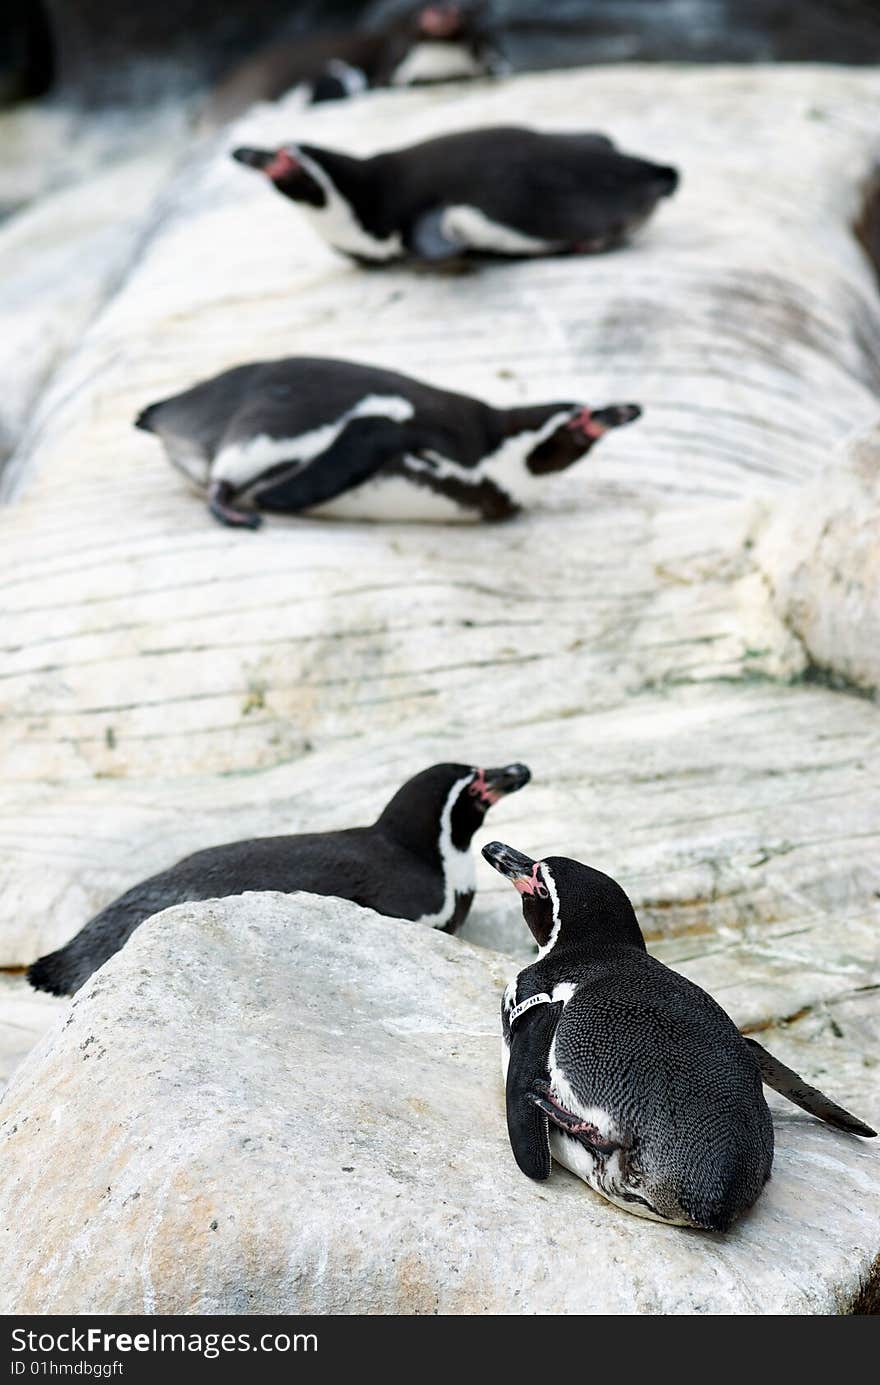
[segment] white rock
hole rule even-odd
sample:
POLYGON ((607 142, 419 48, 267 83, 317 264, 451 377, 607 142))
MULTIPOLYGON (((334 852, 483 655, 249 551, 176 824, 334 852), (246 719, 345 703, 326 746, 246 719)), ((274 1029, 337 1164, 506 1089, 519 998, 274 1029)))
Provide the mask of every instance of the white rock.
MULTIPOLYGON (((240 899, 176 908, 156 917, 98 974, 13 1080, 0 1110, 0 1308, 7 1313, 536 1313, 807 1314, 844 1312, 869 1269, 880 1232, 880 1164, 873 1150, 780 1103, 774 1176, 753 1211, 726 1237, 716 1237, 645 1222, 606 1204, 563 1169, 539 1186, 518 1173, 507 1145, 499 1062, 499 995, 512 967, 508 959, 337 901, 250 894, 240 899)), ((864 1068, 834 1092, 867 1116, 878 1109, 876 1085, 864 1068)))
MULTIPOLYGON (((77 123, 71 112, 26 110, 21 113, 0 113, 0 135, 4 141, 4 169, 0 177, 0 200, 31 185, 17 183, 15 173, 35 181, 30 194, 44 193, 0 226, 0 261, 4 267, 0 297, 0 374, 4 384, 0 403, 0 471, 30 430, 42 427, 44 419, 34 417, 42 390, 122 279, 149 227, 149 208, 189 139, 172 119, 139 121, 149 127, 139 136, 130 133, 122 148, 123 134, 111 118, 77 123), (150 129, 154 139, 147 149, 129 147, 146 144, 150 129)), ((12 485, 17 466, 11 466, 0 492, 12 485)))
POLYGON ((776 506, 759 548, 759 561, 771 585, 776 613, 804 645, 814 666, 820 671, 871 693, 880 690, 880 428, 875 428, 846 445, 828 468, 797 491, 790 501, 776 506))

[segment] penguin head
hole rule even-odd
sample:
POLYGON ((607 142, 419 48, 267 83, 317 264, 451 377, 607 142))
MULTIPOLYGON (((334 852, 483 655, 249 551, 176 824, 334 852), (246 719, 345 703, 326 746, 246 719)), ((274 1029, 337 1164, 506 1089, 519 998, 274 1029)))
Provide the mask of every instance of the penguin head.
POLYGON ((291 199, 318 208, 323 208, 327 201, 327 194, 319 178, 315 176, 315 169, 307 167, 311 160, 304 160, 301 152, 296 145, 286 145, 273 151, 250 147, 238 147, 232 151, 232 157, 238 162, 262 172, 282 194, 291 199))
POLYGON ((409 32, 416 41, 430 43, 466 43, 474 40, 489 29, 489 21, 487 7, 483 0, 472 0, 466 4, 443 2, 424 5, 405 16, 403 22, 408 23, 409 32))
POLYGON ((446 41, 459 37, 464 27, 464 15, 460 4, 440 3, 421 7, 415 16, 416 30, 421 37, 430 40, 446 41))
POLYGON ((596 442, 610 430, 627 425, 641 417, 641 407, 636 404, 614 404, 595 410, 579 405, 571 405, 569 414, 550 435, 538 443, 525 459, 526 469, 535 476, 564 470, 589 452, 596 442))
POLYGON ((474 834, 481 826, 490 807, 502 798, 524 787, 530 781, 531 773, 526 765, 518 763, 487 769, 455 763, 441 763, 424 770, 405 783, 392 798, 380 816, 379 824, 398 840, 423 854, 436 847, 444 829, 455 849, 467 850, 474 834))
POLYGON ((604 945, 620 946, 634 945, 644 950, 644 941, 631 903, 620 885, 609 876, 582 863, 565 857, 551 857, 535 860, 503 843, 493 842, 482 848, 482 855, 496 870, 510 880, 522 898, 523 916, 539 947, 545 951, 560 943, 589 951, 604 945))

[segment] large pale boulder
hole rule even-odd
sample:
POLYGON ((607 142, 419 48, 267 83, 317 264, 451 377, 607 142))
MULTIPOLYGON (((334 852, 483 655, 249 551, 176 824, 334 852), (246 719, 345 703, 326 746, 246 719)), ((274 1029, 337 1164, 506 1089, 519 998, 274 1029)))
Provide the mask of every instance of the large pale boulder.
MULTIPOLYGON (((520 1175, 508 1150, 499 1062, 498 996, 514 964, 494 953, 339 902, 307 896, 251 895, 169 910, 148 922, 88 986, 19 1072, 0 1106, 0 1307, 7 1313, 223 1312, 825 1314, 846 1311, 866 1280, 880 1233, 880 1166, 875 1151, 776 1101, 778 1147, 773 1178, 753 1211, 727 1236, 717 1237, 639 1220, 605 1203, 561 1168, 542 1186, 520 1175)), ((850 1037, 847 1076, 836 1078, 835 1093, 868 1117, 880 1109, 867 1057, 850 1037)), ((795 1055, 815 1077, 827 1049, 795 1055)), ((767 1041, 791 1061, 798 1043, 774 1035, 767 1041)))
POLYGON ((876 693, 880 687, 880 427, 849 443, 831 465, 775 510, 760 544, 759 561, 771 585, 775 612, 801 642, 817 672, 854 688, 876 693))

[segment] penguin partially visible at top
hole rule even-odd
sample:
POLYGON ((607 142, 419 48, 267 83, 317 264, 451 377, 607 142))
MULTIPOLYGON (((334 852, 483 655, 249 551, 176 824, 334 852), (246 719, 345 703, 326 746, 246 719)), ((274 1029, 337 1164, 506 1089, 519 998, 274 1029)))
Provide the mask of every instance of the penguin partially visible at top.
POLYGON ((91 919, 64 947, 35 961, 27 972, 34 988, 69 995, 123 945, 142 921, 172 905, 257 891, 308 892, 346 899, 384 915, 410 920, 454 934, 467 917, 475 890, 475 869, 470 847, 473 835, 482 825, 488 810, 503 797, 524 787, 532 777, 527 766, 517 763, 489 770, 456 763, 440 763, 420 772, 398 789, 372 826, 317 833, 251 839, 202 850, 132 887, 91 919))
POLYGON ((508 70, 485 4, 437 3, 417 6, 395 15, 377 28, 315 33, 275 42, 245 60, 216 86, 201 119, 211 129, 234 118, 256 102, 275 100, 293 88, 305 83, 311 103, 346 98, 372 88, 413 86, 499 75, 508 70))
POLYGON ((273 151, 243 146, 232 151, 235 160, 261 171, 283 195, 298 203, 317 231, 337 250, 367 264, 381 264, 404 258, 422 261, 451 261, 470 253, 519 257, 604 251, 619 245, 649 218, 660 200, 673 194, 679 182, 676 169, 621 153, 604 135, 544 133, 516 127, 495 127, 447 135, 364 159, 309 144, 290 144, 273 151))
POLYGON ((345 519, 455 521, 508 518, 531 500, 545 475, 565 469, 587 454, 604 432, 636 420, 642 410, 635 404, 615 404, 592 410, 579 403, 563 402, 496 408, 472 398, 442 390, 389 370, 330 359, 297 357, 236 367, 142 411, 135 425, 159 436, 170 459, 206 494, 211 512, 223 524, 255 528, 261 523, 257 510, 293 513, 304 510, 345 519))
POLYGON ((614 879, 576 861, 556 856, 537 861, 496 841, 483 848, 484 858, 520 892, 525 920, 539 947, 538 960, 520 972, 504 993, 502 1012, 508 1132, 516 1163, 531 1179, 547 1179, 553 1156, 614 1204, 638 1215, 712 1231, 724 1231, 755 1202, 770 1175, 774 1148, 772 1117, 762 1091, 762 1081, 820 1119, 848 1133, 871 1137, 877 1133, 810 1086, 753 1040, 740 1034, 730 1018, 705 991, 649 955, 630 900, 614 879))

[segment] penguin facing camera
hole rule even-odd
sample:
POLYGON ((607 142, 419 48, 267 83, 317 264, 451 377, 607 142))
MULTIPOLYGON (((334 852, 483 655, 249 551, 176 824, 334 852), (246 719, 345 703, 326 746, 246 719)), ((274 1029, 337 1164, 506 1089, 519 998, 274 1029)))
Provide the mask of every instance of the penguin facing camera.
POLYGON ((606 432, 636 420, 642 411, 636 404, 615 404, 592 410, 579 403, 563 402, 496 408, 470 397, 442 390, 389 370, 330 359, 297 357, 236 367, 143 410, 135 425, 158 436, 170 460, 206 495, 210 511, 223 525, 258 528, 261 510, 284 513, 313 512, 322 517, 384 521, 469 521, 507 519, 535 497, 546 475, 565 469, 586 455, 606 432))
POLYGON ((403 259, 431 263, 449 262, 470 254, 506 257, 530 257, 568 253, 593 254, 620 246, 650 218, 660 201, 674 193, 680 177, 674 168, 621 153, 605 135, 544 133, 517 127, 495 127, 450 134, 364 159, 310 144, 290 144, 274 150, 240 146, 231 153, 238 162, 262 172, 282 195, 297 203, 320 235, 336 250, 366 264, 384 264, 403 259))
POLYGON ((273 101, 302 83, 310 103, 345 99, 374 88, 398 88, 503 75, 509 67, 499 50, 497 36, 484 4, 440 3, 414 7, 387 20, 378 28, 304 34, 287 41, 274 42, 236 66, 214 89, 201 120, 210 129, 234 119, 257 101, 273 101))
POLYGON ((471 840, 494 803, 527 785, 531 776, 527 766, 517 763, 490 769, 445 762, 422 771, 399 788, 372 825, 327 832, 260 838, 230 843, 197 852, 168 869, 137 884, 98 913, 64 947, 35 961, 27 972, 33 987, 61 995, 73 993, 152 915, 175 904, 241 894, 250 891, 309 892, 346 899, 384 915, 408 919, 454 934, 467 917, 476 887, 471 840))
POLYGON ((649 955, 633 908, 619 884, 594 868, 560 856, 535 860, 498 841, 483 848, 484 858, 514 885, 521 896, 524 918, 539 947, 538 960, 521 971, 503 994, 502 1021, 508 1134, 517 1166, 533 1180, 549 1178, 552 1156, 616 1206, 644 1217, 712 1231, 724 1231, 755 1202, 770 1175, 774 1150, 773 1121, 762 1090, 762 1081, 822 1120, 850 1134, 873 1137, 876 1132, 806 1083, 752 1039, 741 1035, 727 1014, 705 991, 649 955))

